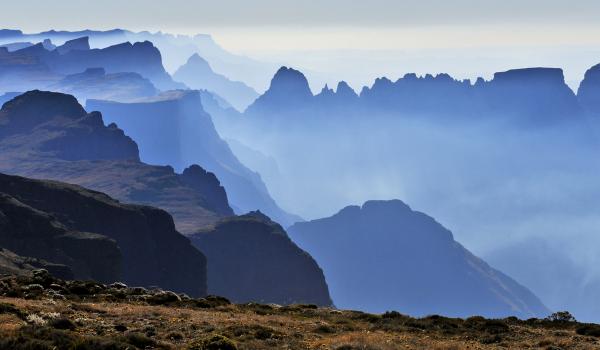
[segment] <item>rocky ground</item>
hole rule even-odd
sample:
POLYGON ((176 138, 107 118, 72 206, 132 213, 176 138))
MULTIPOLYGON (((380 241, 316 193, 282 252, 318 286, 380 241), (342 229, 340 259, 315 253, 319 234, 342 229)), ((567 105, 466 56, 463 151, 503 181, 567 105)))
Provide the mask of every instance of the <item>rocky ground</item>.
POLYGON ((565 314, 554 315, 554 319, 532 319, 524 321, 513 318, 495 320, 473 317, 465 320, 433 316, 418 319, 391 312, 379 315, 317 307, 313 305, 296 305, 286 306, 251 304, 235 305, 223 298, 213 297, 194 299, 159 289, 131 288, 119 283, 106 286, 95 282, 65 281, 53 278, 43 270, 36 270, 29 276, 8 276, 0 278, 0 349, 241 349, 334 349, 338 350, 439 349, 600 349, 600 326, 575 322, 565 314))

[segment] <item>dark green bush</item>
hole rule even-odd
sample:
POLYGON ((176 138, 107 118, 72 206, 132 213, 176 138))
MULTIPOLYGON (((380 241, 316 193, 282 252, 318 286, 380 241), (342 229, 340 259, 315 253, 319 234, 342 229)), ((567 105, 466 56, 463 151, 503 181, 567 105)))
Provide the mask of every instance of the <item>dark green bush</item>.
POLYGON ((156 342, 152 339, 140 333, 134 332, 132 332, 127 334, 123 340, 128 343, 142 349, 156 345, 156 342))
POLYGON ((6 303, 0 303, 0 314, 13 314, 22 319, 24 319, 26 315, 12 304, 6 303))
POLYGON ((54 319, 49 322, 49 326, 56 329, 64 330, 68 330, 72 331, 76 329, 76 327, 74 323, 68 319, 66 318, 56 318, 58 319, 54 319))
POLYGON ((585 324, 580 326, 576 329, 576 333, 580 335, 591 336, 596 337, 600 337, 600 325, 592 324, 585 324))
POLYGON ((547 317, 546 320, 548 321, 561 323, 576 322, 576 320, 572 314, 570 312, 566 311, 560 311, 552 314, 547 317))
POLYGON ((188 346, 188 350, 237 350, 237 345, 233 341, 228 338, 221 335, 214 335, 210 337, 201 341, 194 342, 188 346))

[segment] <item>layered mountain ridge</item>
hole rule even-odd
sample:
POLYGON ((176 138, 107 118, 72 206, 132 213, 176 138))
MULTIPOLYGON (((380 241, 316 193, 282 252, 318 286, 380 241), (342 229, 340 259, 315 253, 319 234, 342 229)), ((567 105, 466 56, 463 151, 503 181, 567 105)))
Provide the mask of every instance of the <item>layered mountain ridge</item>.
POLYGON ((72 183, 103 192, 120 200, 160 207, 174 216, 178 229, 185 233, 213 223, 221 217, 234 214, 228 204, 227 195, 213 173, 196 172, 197 181, 207 186, 189 186, 189 179, 185 180, 169 166, 153 166, 140 162, 137 144, 113 123, 105 127, 101 114, 97 112, 87 113, 74 97, 58 93, 31 91, 15 98, 5 104, 0 112, 0 148, 4 150, 0 156, 0 171, 36 178, 50 179, 72 183))
POLYGON ((127 103, 120 103, 108 101, 89 100, 86 106, 88 110, 100 110, 107 121, 116 123, 138 142, 141 152, 142 160, 150 164, 171 165, 179 172, 193 164, 197 164, 216 174, 227 191, 229 202, 238 213, 261 210, 283 225, 287 226, 301 219, 282 210, 271 197, 260 176, 247 168, 236 158, 225 141, 221 139, 214 126, 210 116, 204 111, 201 92, 193 90, 186 91, 172 91, 163 93, 158 96, 127 103))

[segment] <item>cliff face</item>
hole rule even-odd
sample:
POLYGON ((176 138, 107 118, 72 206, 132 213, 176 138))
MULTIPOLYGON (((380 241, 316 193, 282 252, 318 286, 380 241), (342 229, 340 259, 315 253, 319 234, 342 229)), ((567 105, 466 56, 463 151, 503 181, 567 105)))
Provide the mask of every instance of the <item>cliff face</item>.
POLYGON ((185 232, 192 232, 234 212, 229 207, 225 192, 216 181, 209 179, 205 186, 190 186, 169 166, 151 166, 140 162, 136 144, 115 125, 104 126, 100 113, 87 113, 77 102, 74 97, 57 93, 33 91, 10 100, 0 112, 0 171, 24 176, 62 181, 76 184, 103 192, 122 201, 151 205, 167 210, 174 217, 177 227, 185 232))
POLYGON ((34 180, 0 174, 0 192, 3 196, 2 217, 7 227, 2 229, 2 241, 0 245, 22 255, 39 258, 69 266, 78 278, 90 278, 104 282, 123 281, 129 285, 156 286, 193 295, 206 295, 206 258, 192 246, 188 240, 176 231, 171 217, 164 211, 150 207, 123 204, 101 193, 87 190, 82 187, 55 182, 34 180))
POLYGON ((320 305, 331 305, 328 289, 322 271, 310 255, 296 246, 281 227, 259 212, 253 212, 242 216, 224 219, 213 228, 190 236, 191 242, 207 256, 209 263, 208 269, 209 293, 224 296, 236 302, 254 302, 283 304, 302 303, 310 303, 320 305))
POLYGON ((296 224, 289 229, 291 237, 302 248, 312 255, 323 269, 336 307, 367 310, 373 312, 383 312, 391 309, 414 315, 439 314, 462 317, 481 315, 492 317, 502 317, 514 315, 524 318, 546 315, 548 311, 540 301, 530 291, 502 273, 492 268, 453 239, 452 233, 425 214, 413 211, 401 201, 368 201, 362 207, 348 206, 332 217, 296 224))
POLYGON ((106 282, 119 280, 121 276, 121 253, 115 241, 109 239, 105 236, 85 232, 69 230, 48 213, 29 206, 18 198, 12 196, 5 192, 18 178, 12 178, 0 174, 0 246, 25 256, 33 257, 68 266, 73 273, 73 277, 91 279, 106 282))
POLYGON ((599 64, 592 67, 586 72, 583 80, 578 88, 577 97, 583 109, 587 112, 594 116, 600 116, 600 64, 599 64))
POLYGON ((90 110, 100 110, 107 121, 116 123, 139 144, 142 160, 152 164, 169 164, 179 172, 196 163, 216 175, 226 189, 230 204, 239 212, 246 212, 259 209, 284 225, 289 225, 300 219, 283 211, 271 197, 260 176, 247 168, 238 160, 216 131, 211 118, 204 110, 200 92, 196 91, 171 91, 155 97, 129 103, 119 103, 108 101, 89 100, 86 107, 90 110))

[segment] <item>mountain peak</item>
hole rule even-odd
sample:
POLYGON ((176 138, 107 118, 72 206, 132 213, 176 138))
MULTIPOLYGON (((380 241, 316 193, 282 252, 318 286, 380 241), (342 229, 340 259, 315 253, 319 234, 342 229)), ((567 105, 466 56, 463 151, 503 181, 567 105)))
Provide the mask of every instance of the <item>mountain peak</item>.
POLYGON ((583 108, 588 112, 595 114, 600 114, 600 64, 597 64, 586 71, 584 78, 579 87, 577 93, 577 97, 583 108))
POLYGON ((57 47, 56 50, 61 54, 65 54, 71 51, 78 50, 84 50, 82 51, 90 50, 89 39, 88 35, 83 37, 74 39, 66 41, 63 45, 57 47))
POLYGON ((75 97, 66 94, 44 91, 34 90, 25 93, 5 103, 0 111, 0 125, 8 125, 14 127, 31 127, 43 123, 59 116, 74 119, 78 119, 86 115, 86 112, 78 102, 75 97), (10 114, 15 116, 19 116, 18 120, 6 120, 10 114))
POLYGON ((276 73, 271 81, 269 91, 276 91, 285 94, 291 94, 294 96, 310 97, 312 94, 307 79, 304 74, 297 70, 283 66, 276 72, 276 73))
POLYGON ((514 82, 519 81, 543 83, 565 84, 563 70, 559 68, 550 68, 537 67, 531 68, 512 69, 507 71, 495 73, 492 81, 497 82, 514 82))
POLYGON ((336 94, 339 96, 354 98, 358 97, 358 96, 354 90, 344 81, 340 81, 337 86, 336 90, 336 94))

